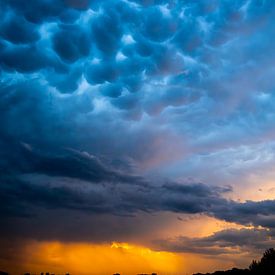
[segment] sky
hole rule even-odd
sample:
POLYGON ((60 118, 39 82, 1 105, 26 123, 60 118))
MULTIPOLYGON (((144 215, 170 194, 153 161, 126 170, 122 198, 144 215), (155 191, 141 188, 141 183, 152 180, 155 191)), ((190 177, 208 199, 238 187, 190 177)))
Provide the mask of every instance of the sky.
POLYGON ((107 0, 103 1, 85 0, 0 0, 0 155, 0 268, 17 274, 27 271, 37 272, 44 271, 78 274, 112 274, 116 272, 128 275, 140 273, 184 274, 247 266, 253 258, 257 259, 265 249, 275 246, 275 83, 274 79, 275 67, 275 2, 266 0, 107 0))

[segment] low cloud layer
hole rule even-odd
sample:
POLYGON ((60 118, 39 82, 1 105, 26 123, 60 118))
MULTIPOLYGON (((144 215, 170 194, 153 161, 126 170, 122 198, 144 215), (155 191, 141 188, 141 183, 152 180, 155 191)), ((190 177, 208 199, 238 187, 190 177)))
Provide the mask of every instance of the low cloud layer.
POLYGON ((263 251, 275 245, 275 241, 274 236, 269 230, 263 229, 229 229, 214 233, 214 234, 207 237, 197 238, 190 238, 182 236, 172 239, 155 241, 156 244, 162 249, 175 252, 196 253, 196 254, 211 255, 213 256, 231 254, 231 255, 247 253, 252 253, 259 254, 263 251))
MULTIPOLYGON (((274 218, 275 200, 237 202, 223 197, 228 193, 233 192, 231 187, 210 186, 202 183, 185 183, 147 179, 142 176, 136 175, 130 164, 124 161, 111 162, 94 156, 87 153, 68 149, 59 154, 39 151, 27 144, 12 144, 18 153, 17 158, 3 161, 5 169, 1 181, 1 216, 3 221, 7 222, 7 228, 3 226, 2 231, 9 235, 10 221, 14 219, 16 223, 27 218, 29 224, 34 224, 44 210, 49 211, 50 215, 56 216, 52 211, 65 211, 70 218, 71 213, 82 213, 88 223, 90 217, 94 217, 98 215, 134 217, 141 213, 148 213, 152 214, 166 211, 174 213, 195 214, 203 214, 222 220, 246 226, 252 226, 266 228, 266 230, 252 231, 248 230, 240 231, 225 231, 225 233, 239 234, 245 234, 250 232, 267 233, 275 230, 274 218), (9 162, 16 163, 17 170, 11 168, 9 162)), ((54 226, 47 217, 45 226, 50 228, 54 226)), ((208 241, 216 247, 216 241, 210 236, 208 241)), ((192 239, 182 238, 184 244, 193 241, 192 239)), ((78 239, 78 231, 70 237, 78 239)), ((56 238, 62 238, 62 231, 57 234, 56 238)), ((215 237, 223 236, 222 232, 215 235, 215 237)), ((13 228, 12 234, 16 233, 17 229, 13 228)), ((94 234, 95 242, 99 234, 94 234)), ((114 228, 109 228, 110 235, 114 228)), ((85 236, 89 239, 94 236, 85 236)), ((244 240, 241 236, 239 241, 244 240)), ((218 241, 218 246, 222 246, 218 241)), ((40 232, 34 233, 40 235, 40 232)))

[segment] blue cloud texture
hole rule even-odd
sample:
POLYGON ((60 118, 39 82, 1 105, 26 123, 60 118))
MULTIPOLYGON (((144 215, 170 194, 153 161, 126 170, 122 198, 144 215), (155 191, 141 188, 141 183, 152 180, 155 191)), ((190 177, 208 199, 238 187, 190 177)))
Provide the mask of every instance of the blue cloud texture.
POLYGON ((238 187, 240 176, 256 173, 261 174, 266 167, 274 167, 274 72, 275 2, 262 0, 182 1, 143 0, 139 1, 121 0, 94 1, 90 0, 31 0, 27 4, 19 0, 3 0, 0 4, 0 72, 1 81, 0 98, 0 163, 1 181, 0 185, 1 215, 32 217, 40 209, 65 209, 69 211, 82 211, 95 214, 128 215, 141 211, 150 212, 166 211, 188 213, 201 213, 231 222, 273 229, 274 200, 237 202, 223 197, 223 189, 229 184, 238 187), (210 185, 198 185, 166 184, 155 175, 171 178, 195 178, 194 182, 208 181, 210 185), (61 178, 66 180, 67 185, 60 182, 61 178), (75 181, 84 182, 83 187, 75 181), (86 187, 90 192, 83 192, 86 187))
MULTIPOLYGON (((272 114, 273 83, 271 79, 273 71, 272 58, 273 54, 272 43, 274 28, 272 22, 274 8, 272 3, 265 1, 195 1, 60 1, 33 1, 26 6, 20 1, 1 1, 1 30, 0 53, 2 86, 9 90, 26 82, 36 82, 37 89, 42 91, 37 96, 42 101, 47 97, 52 97, 52 102, 59 101, 62 95, 66 95, 68 101, 85 96, 90 98, 90 110, 86 110, 82 122, 89 116, 95 117, 94 105, 98 106, 103 116, 114 117, 121 121, 120 126, 129 120, 140 121, 131 123, 150 128, 160 128, 184 138, 195 146, 223 146, 227 141, 228 135, 237 135, 236 144, 241 145, 246 137, 246 133, 250 132, 249 139, 260 139, 270 128, 270 118, 272 114), (161 127, 155 127, 161 122, 161 127)), ((76 113, 83 113, 81 109, 75 108, 76 113)), ((66 103, 60 105, 60 110, 66 107, 66 103)))

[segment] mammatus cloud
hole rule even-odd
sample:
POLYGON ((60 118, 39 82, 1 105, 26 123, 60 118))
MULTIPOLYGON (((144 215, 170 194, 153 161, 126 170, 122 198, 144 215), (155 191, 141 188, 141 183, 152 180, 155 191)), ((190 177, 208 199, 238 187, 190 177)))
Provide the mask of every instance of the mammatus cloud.
MULTIPOLYGON (((122 137, 132 133, 138 141, 144 130, 148 133, 150 140, 143 142, 146 151, 151 150, 151 155, 157 154, 155 149, 150 149, 153 143, 158 141, 159 135, 169 134, 183 140, 184 146, 183 153, 192 155, 197 150, 204 153, 245 144, 261 143, 264 138, 268 142, 272 134, 273 98, 273 84, 270 80, 274 70, 272 61, 273 51, 271 45, 274 29, 272 22, 274 6, 270 1, 225 1, 207 3, 203 1, 106 1, 54 1, 33 1, 26 8, 19 0, 1 2, 0 56, 1 60, 1 84, 7 92, 21 90, 23 84, 35 81, 36 100, 40 102, 41 109, 33 111, 32 115, 43 124, 48 124, 51 107, 59 118, 58 127, 65 128, 68 120, 75 122, 77 127, 86 129, 88 138, 79 139, 80 129, 70 128, 71 136, 77 147, 81 143, 92 151, 98 150, 98 146, 92 146, 88 139, 104 142, 102 124, 120 129, 121 135, 114 136, 115 147, 105 149, 110 153, 114 153, 114 149, 140 161, 146 161, 149 157, 138 148, 137 140, 128 145, 122 137), (67 112, 73 112, 70 118, 64 116, 67 112), (112 118, 116 117, 116 125, 112 118)), ((13 102, 15 111, 29 99, 28 93, 21 101, 13 102)), ((24 136, 24 123, 20 133, 20 138, 30 143, 30 135, 24 136)), ((39 138, 48 142, 49 136, 39 138)), ((170 153, 170 158, 180 158, 170 153)), ((101 147, 107 147, 108 139, 101 147)))
POLYGON ((223 149, 245 145, 250 146, 261 143, 270 144, 273 134, 273 86, 272 77, 274 69, 272 61, 273 49, 271 45, 274 29, 272 22, 274 6, 270 1, 225 1, 207 3, 203 1, 57 1, 33 1, 26 7, 19 0, 1 2, 0 46, 2 105, 9 100, 14 110, 3 109, 3 123, 12 125, 11 120, 15 119, 23 125, 16 131, 8 130, 15 138, 29 143, 52 142, 50 136, 39 131, 51 126, 63 130, 54 137, 75 148, 103 154, 123 154, 149 166, 156 158, 165 160, 197 157, 198 153, 212 153, 223 149), (161 151, 157 145, 163 136, 173 141, 165 141, 162 146, 169 149, 172 143, 180 141, 179 147, 161 151), (34 101, 39 106, 30 114, 26 114, 26 106, 34 101), (103 124, 113 133, 111 146, 103 124), (31 134, 35 127, 38 135, 31 134))

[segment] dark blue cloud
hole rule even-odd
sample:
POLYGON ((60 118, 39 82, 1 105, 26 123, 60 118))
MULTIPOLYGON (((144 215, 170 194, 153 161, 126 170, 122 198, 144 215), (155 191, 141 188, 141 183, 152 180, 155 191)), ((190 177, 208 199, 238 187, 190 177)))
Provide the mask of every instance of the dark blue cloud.
POLYGON ((3 0, 3 4, 14 10, 17 15, 22 15, 29 21, 34 23, 39 24, 46 21, 53 21, 57 19, 65 13, 67 8, 74 8, 78 9, 78 5, 73 1, 63 1, 59 0, 55 1, 51 0, 34 0, 30 1, 28 5, 19 0, 10 0, 12 1, 3 0))
POLYGON ((0 53, 1 61, 2 68, 7 71, 16 71, 20 73, 34 73, 42 69, 47 68, 52 68, 57 72, 61 72, 65 73, 67 69, 63 64, 58 61, 60 60, 55 60, 52 56, 44 54, 40 47, 36 45, 26 45, 22 46, 10 47, 3 48, 5 49, 0 53))
POLYGON ((37 26, 29 22, 23 18, 21 17, 16 17, 14 14, 12 17, 7 19, 1 26, 0 31, 0 33, 4 39, 16 44, 26 44, 31 43, 37 41, 40 37, 39 32, 38 34, 37 26))
POLYGON ((86 68, 85 76, 87 80, 90 84, 101 84, 107 81, 109 82, 113 82, 117 79, 119 74, 118 70, 115 65, 111 62, 106 62, 102 64, 100 63, 92 64, 86 68))
POLYGON ((73 62, 82 57, 89 55, 91 44, 88 34, 79 27, 75 26, 67 26, 63 25, 65 26, 60 26, 60 31, 56 33, 53 38, 53 48, 61 58, 65 61, 69 62, 73 62))
POLYGON ((60 93, 71 93, 75 91, 78 87, 81 80, 82 72, 81 67, 79 67, 75 66, 75 67, 69 69, 63 73, 63 72, 58 73, 54 73, 47 75, 47 80, 51 86, 56 88, 60 93))
POLYGON ((144 57, 147 57, 151 55, 155 52, 156 49, 155 48, 156 45, 155 45, 149 41, 141 37, 140 36, 137 40, 136 48, 136 52, 140 55, 144 57))
POLYGON ((153 8, 148 9, 145 15, 144 21, 143 24, 142 31, 143 35, 153 41, 160 42, 164 41, 170 38, 177 31, 178 23, 176 19, 171 16, 167 16, 163 15, 163 14, 159 8, 157 8, 153 7, 153 8))
POLYGON ((122 87, 118 84, 107 84, 103 86, 102 86, 100 91, 101 93, 102 94, 109 97, 113 97, 115 98, 120 96, 122 92, 122 87))
POLYGON ((98 16, 92 23, 92 36, 95 42, 98 49, 103 52, 103 54, 107 56, 109 55, 113 55, 117 52, 118 48, 120 45, 120 39, 122 35, 122 29, 119 20, 118 16, 114 11, 107 9, 104 14, 98 16))
POLYGON ((34 72, 48 66, 49 60, 42 52, 41 52, 34 46, 22 46, 20 47, 8 49, 1 54, 1 63, 6 67, 9 69, 14 69, 18 71, 23 73, 28 72, 34 72))

